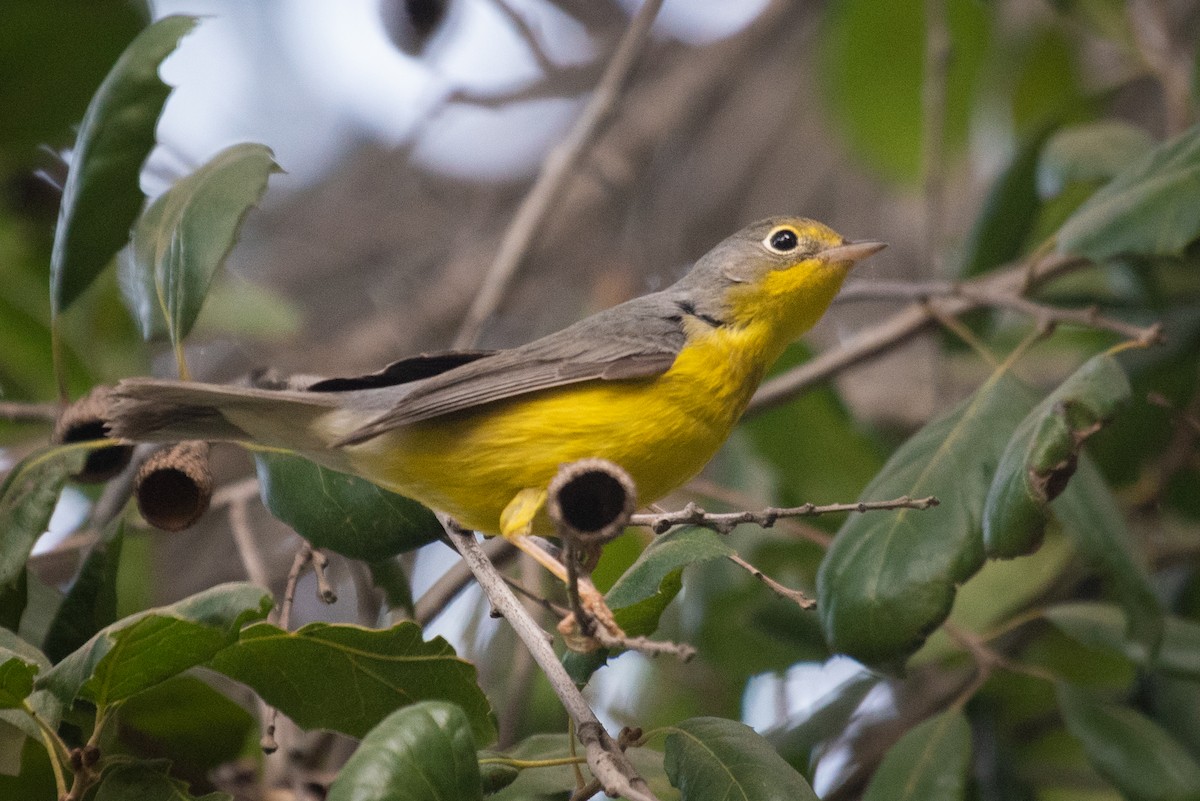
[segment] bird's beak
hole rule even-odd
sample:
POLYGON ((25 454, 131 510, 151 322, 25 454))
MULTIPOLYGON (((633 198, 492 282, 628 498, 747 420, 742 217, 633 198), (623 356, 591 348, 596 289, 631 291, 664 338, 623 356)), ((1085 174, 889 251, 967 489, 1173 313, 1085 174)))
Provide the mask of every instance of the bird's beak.
POLYGON ((847 241, 841 245, 826 249, 819 254, 821 259, 827 262, 859 262, 887 247, 886 243, 870 241, 855 242, 847 241))

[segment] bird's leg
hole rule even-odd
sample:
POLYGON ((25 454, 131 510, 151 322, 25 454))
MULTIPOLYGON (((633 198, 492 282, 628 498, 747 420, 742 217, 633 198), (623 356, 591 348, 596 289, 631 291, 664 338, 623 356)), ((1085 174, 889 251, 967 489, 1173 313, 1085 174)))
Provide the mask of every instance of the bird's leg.
MULTIPOLYGON (((571 580, 567 569, 562 563, 531 538, 534 519, 543 508, 546 498, 546 491, 528 488, 517 493, 502 513, 500 521, 501 535, 513 545, 531 557, 565 584, 569 585, 571 580)), ((577 577, 576 584, 582 612, 614 637, 624 637, 602 595, 588 577, 577 577)), ((568 645, 575 650, 593 651, 598 646, 593 640, 581 631, 580 623, 572 613, 561 621, 558 628, 568 645)))

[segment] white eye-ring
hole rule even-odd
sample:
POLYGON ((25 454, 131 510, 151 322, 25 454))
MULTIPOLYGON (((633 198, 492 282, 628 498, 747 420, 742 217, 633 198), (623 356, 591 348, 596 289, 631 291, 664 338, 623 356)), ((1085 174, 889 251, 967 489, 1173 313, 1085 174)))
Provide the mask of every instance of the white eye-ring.
POLYGON ((792 227, 782 226, 772 230, 764 240, 764 245, 771 251, 782 254, 794 251, 800 245, 800 239, 798 233, 792 227))

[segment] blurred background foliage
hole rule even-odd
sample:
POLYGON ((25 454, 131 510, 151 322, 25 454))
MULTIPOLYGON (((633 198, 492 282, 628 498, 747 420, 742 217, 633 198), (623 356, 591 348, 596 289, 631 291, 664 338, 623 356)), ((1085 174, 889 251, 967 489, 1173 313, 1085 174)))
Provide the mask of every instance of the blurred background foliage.
MULTIPOLYGON (((284 373, 351 374, 451 342, 521 198, 587 98, 636 2, 540 0, 243 4, 232 0, 60 4, 7 0, 0 20, 0 158, 0 401, 50 403, 56 392, 51 368, 49 266, 64 160, 89 99, 123 49, 149 20, 174 12, 206 15, 162 70, 174 86, 141 186, 152 197, 235 141, 265 142, 282 168, 217 279, 186 351, 193 375, 223 381, 266 366, 284 373)), ((955 280, 985 274, 1034 252, 1101 186, 1158 143, 1184 132, 1195 119, 1198 4, 1184 0, 934 0, 722 3, 668 1, 630 85, 538 234, 479 344, 513 345, 670 281, 730 230, 771 213, 800 213, 826 222, 849 237, 887 240, 891 247, 855 277, 864 282, 955 280)), ((858 797, 878 774, 877 798, 900 768, 880 764, 902 733, 953 768, 960 720, 918 730, 914 724, 945 709, 971 671, 971 643, 939 631, 909 662, 904 676, 882 677, 829 653, 816 616, 776 597, 721 558, 690 566, 658 634, 695 643, 700 655, 688 664, 624 654, 591 680, 606 720, 650 728, 705 714, 751 722, 828 799, 858 797)), ((1030 669, 992 672, 964 708, 974 744, 949 794, 907 797, 1016 799, 1197 798, 1128 780, 1141 769, 1104 752, 1103 731, 1130 747, 1147 725, 1182 766, 1200 764, 1200 673, 1139 658, 1092 606, 1031 626, 1016 625, 1050 602, 1113 600, 1074 542, 1053 525, 1041 550, 1014 562, 992 562, 961 588, 950 620, 961 634, 1014 625, 1004 655, 1030 669), (1037 670, 1101 692, 1109 706, 1046 682, 1037 670)), ((1200 434, 1200 275, 1195 244, 1169 255, 1119 255, 1043 289, 1040 302, 1098 309, 1140 326, 1163 321, 1167 343, 1121 358, 1133 388, 1129 408, 1088 442, 1165 607, 1184 622, 1200 622, 1200 434)), ((750 417, 700 481, 679 495, 714 509, 854 501, 901 442, 983 384, 993 367, 953 334, 927 334, 845 371, 796 399, 750 417)), ((242 787, 259 768, 249 718, 207 683, 181 678, 130 708, 119 735, 126 748, 175 757, 194 786, 242 787), (197 714, 225 722, 206 731, 181 726, 197 714)), ((113 566, 115 617, 245 576, 230 541, 227 515, 215 511, 187 533, 164 536, 132 525, 113 566)), ((564 715, 522 650, 470 592, 427 627, 472 660, 499 716, 502 745, 564 729, 564 715)), ((110 269, 62 319, 71 397, 124 376, 172 372, 170 347, 142 342, 110 269)), ((295 619, 377 623, 380 586, 394 609, 422 593, 451 559, 439 544, 384 565, 334 558, 333 574, 344 600, 327 609, 302 581, 295 619)), ((838 517, 824 517, 764 530, 744 525, 730 539, 739 553, 786 585, 811 590, 838 517)), ((1043 394, 1118 337, 1106 332, 1067 327, 1020 362, 1017 373, 1043 394)), ((877 299, 839 304, 776 371, 847 341, 902 302, 877 299)), ((330 735, 292 733, 293 762, 267 762, 267 783, 285 774, 325 781, 350 748, 330 735)), ((83 548, 42 544, 28 579, 51 609, 76 572, 83 548)), ((257 506, 249 522, 278 592, 299 539, 257 506)), ((966 316, 971 331, 998 354, 1013 348, 1030 329, 1023 315, 991 311, 966 316)), ((632 531, 608 547, 596 577, 603 590, 637 559, 650 535, 632 531)), ((0 420, 0 458, 12 462, 45 439, 45 425, 0 420)), ((219 482, 232 486, 255 470, 238 450, 215 450, 219 482)), ((25 780, 48 782, 27 744, 25 780)), ((75 520, 97 494, 74 492, 75 520)))

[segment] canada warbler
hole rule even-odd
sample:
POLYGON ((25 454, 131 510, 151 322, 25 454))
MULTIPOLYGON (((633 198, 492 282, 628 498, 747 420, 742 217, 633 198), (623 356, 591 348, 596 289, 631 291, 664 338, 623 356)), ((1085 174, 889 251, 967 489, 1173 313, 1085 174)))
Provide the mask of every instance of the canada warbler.
POLYGON ((519 541, 525 533, 553 533, 542 507, 547 484, 562 464, 588 457, 603 457, 623 467, 635 481, 639 504, 651 503, 696 475, 725 441, 765 373, 787 345, 814 324, 826 310, 853 264, 884 247, 878 242, 848 242, 826 226, 808 219, 785 217, 756 222, 719 243, 673 286, 592 315, 558 332, 509 350, 417 356, 361 378, 323 380, 300 390, 276 390, 137 378, 120 382, 109 428, 114 436, 134 441, 233 440, 297 452, 329 468, 358 475, 445 513, 466 527, 519 541))

